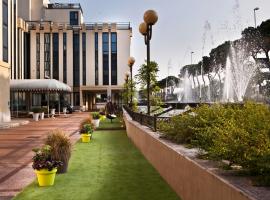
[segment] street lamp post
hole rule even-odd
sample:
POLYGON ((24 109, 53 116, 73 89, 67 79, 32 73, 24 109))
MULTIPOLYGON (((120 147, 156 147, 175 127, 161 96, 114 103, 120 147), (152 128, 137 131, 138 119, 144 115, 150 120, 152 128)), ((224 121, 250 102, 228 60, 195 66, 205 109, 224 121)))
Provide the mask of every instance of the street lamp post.
POLYGON ((256 11, 260 10, 259 9, 259 7, 255 7, 257 8, 254 8, 254 18, 255 28, 257 28, 256 19, 256 11))
POLYGON ((192 50, 191 55, 191 64, 193 64, 193 56, 194 52, 192 50))
POLYGON ((152 26, 158 21, 158 17, 157 13, 153 10, 149 10, 144 13, 144 22, 140 24, 139 29, 140 33, 144 36, 145 43, 147 47, 147 114, 150 115, 150 41, 152 37, 152 26))
POLYGON ((132 72, 132 68, 135 62, 135 59, 132 57, 130 57, 128 61, 128 65, 130 69, 130 81, 131 87, 130 85, 131 92, 130 107, 134 106, 133 105, 133 79, 132 72))
POLYGON ((129 91, 128 84, 129 79, 129 75, 128 71, 125 75, 126 91, 127 97, 127 105, 129 101, 128 89, 129 91))

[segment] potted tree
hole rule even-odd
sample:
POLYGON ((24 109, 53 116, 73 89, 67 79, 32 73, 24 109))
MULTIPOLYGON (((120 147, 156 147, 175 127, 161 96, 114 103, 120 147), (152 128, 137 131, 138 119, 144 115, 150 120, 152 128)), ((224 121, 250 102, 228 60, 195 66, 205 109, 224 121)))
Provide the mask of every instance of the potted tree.
POLYGON ((93 125, 91 124, 85 124, 84 126, 83 124, 83 128, 80 130, 81 138, 83 143, 89 143, 91 139, 91 134, 93 133, 94 129, 93 125))
POLYGON ((62 162, 64 164, 57 168, 57 173, 65 173, 67 172, 69 160, 71 156, 72 148, 72 144, 69 137, 67 136, 63 130, 57 129, 56 129, 49 134, 45 140, 45 144, 50 146, 52 147, 51 152, 53 161, 54 160, 58 160, 62 162))
POLYGON ((33 115, 33 119, 34 121, 38 121, 39 120, 40 108, 35 107, 33 108, 32 109, 33 115))
POLYGON ((94 125, 96 128, 99 127, 100 119, 100 114, 97 112, 93 112, 92 115, 93 120, 92 120, 94 125))
POLYGON ((52 158, 51 150, 51 146, 47 145, 46 145, 41 148, 34 149, 32 150, 36 153, 35 154, 33 157, 33 164, 32 166, 35 171, 36 172, 39 185, 40 186, 51 186, 54 184, 55 176, 55 175, 57 171, 57 167, 58 167, 63 164, 62 163, 61 161, 57 161, 52 158))

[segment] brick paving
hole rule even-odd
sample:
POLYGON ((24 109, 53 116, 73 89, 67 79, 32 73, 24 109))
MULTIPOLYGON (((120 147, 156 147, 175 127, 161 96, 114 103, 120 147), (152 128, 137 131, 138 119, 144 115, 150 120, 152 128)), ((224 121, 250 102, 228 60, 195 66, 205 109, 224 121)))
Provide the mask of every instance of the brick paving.
POLYGON ((32 182, 35 177, 34 173, 31 166, 31 159, 33 155, 32 150, 33 148, 38 147, 42 145, 45 137, 47 136, 50 131, 58 128, 64 130, 71 138, 73 143, 79 139, 79 134, 74 134, 77 133, 80 122, 87 117, 90 113, 75 113, 77 114, 68 115, 68 117, 61 117, 53 119, 45 119, 41 121, 36 122, 32 121, 28 124, 13 128, 0 130, 0 200, 6 200, 10 199, 23 189, 26 186, 32 182))

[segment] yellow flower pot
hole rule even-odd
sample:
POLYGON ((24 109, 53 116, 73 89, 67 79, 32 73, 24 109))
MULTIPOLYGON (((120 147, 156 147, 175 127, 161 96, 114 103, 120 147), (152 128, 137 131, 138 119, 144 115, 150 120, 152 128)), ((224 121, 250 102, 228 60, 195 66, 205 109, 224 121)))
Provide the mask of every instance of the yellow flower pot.
POLYGON ((54 169, 50 171, 46 169, 36 170, 35 171, 35 172, 37 175, 39 186, 50 186, 54 185, 55 175, 57 171, 57 168, 54 168, 54 169))
POLYGON ((91 139, 89 138, 91 138, 91 134, 81 134, 81 138, 83 143, 89 143, 91 139))

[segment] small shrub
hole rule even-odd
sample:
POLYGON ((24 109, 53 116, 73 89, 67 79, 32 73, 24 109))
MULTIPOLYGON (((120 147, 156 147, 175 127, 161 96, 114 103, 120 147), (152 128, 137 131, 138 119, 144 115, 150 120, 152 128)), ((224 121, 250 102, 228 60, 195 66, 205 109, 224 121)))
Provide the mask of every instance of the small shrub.
POLYGON ((30 110, 34 113, 40 113, 41 112, 41 108, 37 107, 34 107, 30 110))
POLYGON ((85 119, 80 123, 80 128, 79 126, 80 130, 84 127, 85 124, 92 124, 92 116, 89 117, 85 119))
POLYGON ((191 115, 187 113, 181 115, 172 117, 169 122, 160 122, 158 126, 159 126, 159 129, 163 134, 162 138, 163 137, 173 141, 177 143, 182 143, 180 144, 186 143, 190 144, 194 137, 194 131, 190 128, 193 121, 194 116, 191 115))
POLYGON ((89 134, 93 133, 94 129, 94 125, 92 124, 85 124, 80 130, 80 134, 89 134))
POLYGON ((93 133, 94 129, 94 126, 91 124, 86 124, 85 123, 84 128, 86 131, 86 133, 90 134, 93 133))
POLYGON ((100 113, 96 112, 92 112, 94 113, 91 113, 93 119, 96 120, 100 119, 101 116, 100 113))
POLYGON ((36 153, 35 154, 32 159, 33 161, 33 166, 32 164, 33 169, 39 170, 44 169, 46 169, 50 171, 62 165, 62 162, 58 160, 53 159, 52 156, 52 150, 51 146, 47 145, 46 145, 41 148, 37 148, 32 150, 36 153))
POLYGON ((51 151, 52 159, 56 160, 60 160, 63 164, 62 166, 58 167, 58 173, 64 173, 67 171, 69 159, 70 159, 72 150, 72 144, 69 137, 61 130, 59 129, 52 131, 47 137, 45 140, 45 144, 51 146, 51 151))

